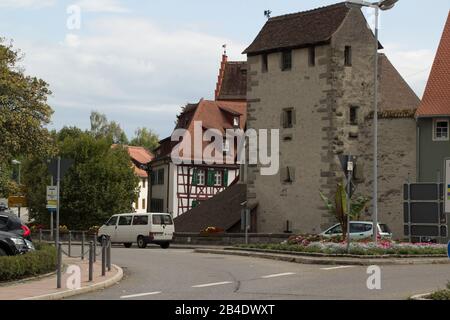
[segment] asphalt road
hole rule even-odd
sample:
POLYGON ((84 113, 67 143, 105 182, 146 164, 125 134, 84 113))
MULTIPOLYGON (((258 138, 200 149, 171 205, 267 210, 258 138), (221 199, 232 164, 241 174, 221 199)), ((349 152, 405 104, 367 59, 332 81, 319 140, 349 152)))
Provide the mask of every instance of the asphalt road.
POLYGON ((80 300, 90 299, 107 300, 113 299, 190 300, 248 300, 259 299, 263 300, 292 299, 298 300, 305 299, 311 300, 320 299, 343 299, 347 300, 360 299, 406 299, 412 295, 430 292, 444 287, 450 279, 450 265, 381 266, 381 290, 369 290, 366 283, 368 278, 367 267, 308 265, 245 257, 213 255, 195 253, 189 249, 174 249, 164 250, 154 247, 146 249, 137 249, 113 248, 112 252, 113 262, 124 269, 125 277, 119 284, 105 290, 79 296, 74 298, 80 300))

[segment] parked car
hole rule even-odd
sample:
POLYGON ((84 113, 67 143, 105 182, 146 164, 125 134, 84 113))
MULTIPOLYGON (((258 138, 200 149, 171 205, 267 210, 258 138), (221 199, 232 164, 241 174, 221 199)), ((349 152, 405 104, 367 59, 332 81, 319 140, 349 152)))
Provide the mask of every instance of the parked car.
MULTIPOLYGON (((373 223, 364 221, 350 221, 350 238, 356 240, 364 239, 368 238, 373 237, 373 223)), ((326 238, 330 238, 340 236, 342 236, 342 228, 340 224, 336 224, 322 233, 320 235, 326 238)), ((392 238, 392 234, 389 228, 386 224, 378 224, 378 234, 383 238, 392 238)))
POLYGON ((35 250, 33 245, 32 242, 16 234, 12 233, 4 232, 0 231, 0 256, 10 256, 22 254, 35 250))
POLYGON ((31 241, 31 232, 29 228, 24 224, 22 222, 15 214, 9 211, 0 211, 0 231, 8 232, 13 233, 22 237, 30 241, 31 241))
POLYGON ((155 213, 141 214, 132 213, 128 214, 121 214, 113 216, 98 230, 99 240, 106 236, 111 237, 111 243, 123 243, 126 248, 130 248, 136 242, 139 248, 146 248, 149 243, 159 245, 164 249, 169 248, 170 244, 173 240, 174 232, 175 232, 173 220, 170 214, 164 213, 155 213))

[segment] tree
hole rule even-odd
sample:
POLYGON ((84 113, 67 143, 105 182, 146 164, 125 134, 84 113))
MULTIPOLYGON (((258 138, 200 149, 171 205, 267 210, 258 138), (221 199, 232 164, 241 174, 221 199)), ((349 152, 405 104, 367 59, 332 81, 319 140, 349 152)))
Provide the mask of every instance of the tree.
POLYGON ((128 144, 128 139, 125 133, 122 129, 119 124, 113 121, 109 122, 105 114, 102 114, 96 111, 92 111, 90 116, 91 128, 91 132, 95 138, 101 138, 101 137, 110 139, 112 143, 117 144, 128 144))
POLYGON ((360 219, 370 200, 363 196, 359 196, 354 200, 351 201, 350 208, 350 213, 348 213, 347 204, 347 197, 343 182, 337 184, 337 187, 334 202, 327 197, 321 192, 319 193, 322 199, 329 212, 339 223, 343 231, 343 236, 345 240, 347 233, 347 221, 349 215, 350 219, 355 221, 360 219))
POLYGON ((24 75, 24 70, 16 65, 23 59, 19 51, 13 49, 11 44, 4 45, 4 40, 0 38, 0 145, 2 149, 0 153, 0 195, 6 196, 11 191, 9 178, 10 166, 10 162, 14 157, 37 155, 43 156, 54 152, 50 134, 45 127, 50 121, 53 111, 47 103, 47 99, 51 92, 47 83, 39 78, 24 75))
MULTIPOLYGON (((110 140, 106 137, 95 138, 90 132, 82 132, 76 128, 63 128, 58 135, 59 155, 63 158, 74 159, 74 164, 67 173, 61 185, 61 203, 60 214, 61 224, 73 229, 86 229, 92 226, 104 223, 107 218, 114 214, 132 211, 132 204, 137 197, 139 179, 135 176, 128 153, 122 148, 111 148, 110 140)), ((27 190, 30 206, 30 214, 37 222, 48 224, 48 214, 45 208, 45 187, 49 180, 45 160, 35 159, 24 165, 25 172, 24 176, 26 184, 30 186, 27 190)))
POLYGON ((153 152, 159 145, 159 136, 156 134, 151 130, 146 128, 138 128, 135 132, 135 137, 131 140, 130 145, 135 146, 139 146, 144 147, 153 152))

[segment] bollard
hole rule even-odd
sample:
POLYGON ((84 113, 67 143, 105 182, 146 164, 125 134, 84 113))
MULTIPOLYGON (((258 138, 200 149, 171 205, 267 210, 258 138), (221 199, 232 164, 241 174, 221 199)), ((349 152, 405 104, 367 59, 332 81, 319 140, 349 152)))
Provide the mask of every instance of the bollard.
POLYGON ((84 260, 85 254, 84 245, 85 247, 85 234, 83 230, 82 235, 81 251, 81 259, 84 260))
POLYGON ((107 269, 109 273, 111 270, 111 239, 112 238, 108 237, 107 246, 107 269))
POLYGON ((72 233, 73 232, 69 231, 68 236, 69 237, 68 240, 68 255, 70 259, 71 256, 71 249, 72 237, 72 233))
POLYGON ((61 278, 62 260, 62 247, 61 242, 58 246, 57 251, 57 289, 60 289, 61 287, 61 278))
POLYGON ((105 276, 106 274, 106 243, 105 239, 102 239, 102 276, 105 276))
POLYGON ((42 243, 42 229, 39 229, 39 243, 42 243))
POLYGON ((93 280, 93 276, 94 258, 95 254, 94 249, 94 245, 92 241, 89 244, 89 282, 92 282, 93 280))

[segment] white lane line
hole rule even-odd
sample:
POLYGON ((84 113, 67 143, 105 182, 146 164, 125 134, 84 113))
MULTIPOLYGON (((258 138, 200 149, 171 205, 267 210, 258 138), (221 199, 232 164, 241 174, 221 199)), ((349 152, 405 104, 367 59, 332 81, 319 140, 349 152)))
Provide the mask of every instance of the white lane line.
POLYGON ((355 266, 340 266, 336 267, 322 268, 320 269, 326 271, 334 270, 345 269, 352 268, 355 266))
POLYGON ((122 296, 119 298, 124 299, 129 299, 134 298, 147 296, 160 294, 163 293, 159 291, 157 292, 152 292, 137 294, 122 296))
POLYGON ((275 274, 264 276, 261 278, 266 279, 280 277, 292 275, 295 275, 295 273, 281 273, 279 274, 275 274))
POLYGON ((227 284, 231 284, 234 282, 230 282, 229 281, 225 282, 221 282, 205 284, 199 285, 195 285, 191 287, 193 288, 203 288, 207 287, 218 286, 227 284))

